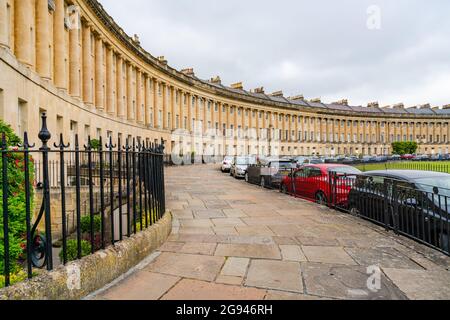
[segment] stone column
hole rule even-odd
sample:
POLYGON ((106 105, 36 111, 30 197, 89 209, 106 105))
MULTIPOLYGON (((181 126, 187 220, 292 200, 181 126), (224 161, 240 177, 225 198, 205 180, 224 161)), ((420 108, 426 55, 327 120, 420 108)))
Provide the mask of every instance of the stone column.
POLYGON ((187 130, 190 132, 192 132, 192 108, 191 104, 192 102, 192 98, 190 93, 188 93, 186 94, 187 102, 187 112, 188 116, 187 121, 187 130))
POLYGON ((152 80, 153 90, 152 95, 153 93, 153 118, 154 128, 158 128, 158 86, 158 82, 156 78, 153 78, 152 80))
POLYGON ((36 70, 42 78, 47 79, 51 79, 50 72, 50 65, 49 42, 49 19, 48 0, 36 0, 36 70))
POLYGON ((83 50, 83 100, 86 105, 93 106, 93 76, 92 63, 91 30, 91 24, 87 21, 83 23, 83 32, 82 36, 83 44, 82 48, 83 50))
POLYGON ((150 110, 151 106, 151 101, 150 82, 149 75, 147 74, 144 75, 145 104, 145 125, 150 126, 151 126, 152 123, 150 110))
POLYGON ((135 118, 135 111, 133 108, 133 67, 130 62, 128 65, 127 63, 127 119, 130 120, 134 120, 135 118))
POLYGON ((137 122, 142 124, 144 121, 144 115, 142 105, 143 101, 142 96, 142 74, 141 72, 137 67, 136 72, 136 118, 137 122))
POLYGON ((9 48, 9 42, 8 26, 7 5, 7 1, 5 0, 0 0, 0 47, 4 47, 9 48))
POLYGON ((123 92, 123 61, 122 56, 118 53, 116 60, 116 83, 117 93, 116 91, 117 100, 116 98, 117 112, 118 116, 123 119, 125 116, 123 100, 124 93, 123 92))
POLYGON ((183 129, 187 129, 185 128, 184 127, 184 109, 183 92, 180 90, 178 90, 179 97, 178 101, 179 105, 179 121, 180 119, 179 127, 183 129))
POLYGON ((173 86, 170 86, 170 102, 172 119, 171 120, 171 127, 168 129, 173 130, 176 128, 176 116, 177 110, 176 112, 175 94, 175 90, 173 86))
POLYGON ((162 127, 164 130, 168 129, 168 118, 167 99, 167 85, 164 83, 160 84, 162 85, 162 110, 163 115, 162 122, 162 127))
POLYGON ((114 83, 113 62, 113 58, 114 52, 111 46, 108 45, 106 49, 106 104, 107 112, 112 115, 116 113, 114 100, 114 83))
POLYGON ((32 41, 30 29, 34 20, 32 16, 33 10, 32 4, 32 0, 15 0, 15 54, 18 61, 28 66, 32 66, 32 41))
POLYGON ((80 80, 81 82, 80 75, 80 56, 79 33, 79 28, 73 28, 69 30, 69 93, 74 97, 79 98, 81 93, 80 80))
MULTIPOLYGON (((57 88, 67 90, 66 71, 65 61, 66 57, 65 30, 64 22, 65 14, 64 4, 64 0, 55 0, 55 7, 53 31, 54 37, 54 51, 53 55, 54 63, 54 83, 57 88)), ((15 2, 22 2, 19 0, 15 2)))
POLYGON ((95 102, 97 108, 103 111, 104 107, 104 83, 103 52, 103 42, 102 38, 99 34, 95 41, 96 45, 95 54, 95 91, 96 95, 95 102))

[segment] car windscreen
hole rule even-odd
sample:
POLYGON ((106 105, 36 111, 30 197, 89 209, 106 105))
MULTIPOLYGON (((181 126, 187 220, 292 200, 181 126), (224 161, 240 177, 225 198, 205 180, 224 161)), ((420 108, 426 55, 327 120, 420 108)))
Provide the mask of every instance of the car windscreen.
POLYGON ((251 165, 256 163, 256 160, 252 158, 237 158, 236 161, 236 165, 251 165))
POLYGON ((285 161, 281 161, 279 162, 273 162, 271 163, 271 167, 283 169, 291 169, 292 167, 292 162, 285 161))
POLYGON ((420 188, 425 191, 431 193, 433 193, 434 186, 435 188, 436 186, 439 190, 439 195, 450 197, 450 177, 440 177, 438 178, 422 178, 414 180, 415 184, 420 188))
POLYGON ((361 171, 353 167, 348 166, 350 167, 342 166, 344 167, 336 167, 328 169, 328 172, 334 172, 340 174, 360 174, 361 172, 361 171))

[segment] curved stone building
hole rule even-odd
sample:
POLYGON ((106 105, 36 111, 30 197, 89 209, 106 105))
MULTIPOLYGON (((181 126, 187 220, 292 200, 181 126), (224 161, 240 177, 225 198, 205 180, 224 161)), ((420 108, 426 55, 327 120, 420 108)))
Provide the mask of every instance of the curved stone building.
POLYGON ((139 137, 143 142, 164 139, 169 150, 174 148, 181 137, 187 138, 179 152, 189 152, 197 148, 209 148, 207 153, 218 155, 235 152, 256 154, 267 153, 288 155, 389 154, 392 141, 418 141, 422 153, 449 153, 450 111, 449 106, 437 107, 426 105, 407 108, 401 104, 382 108, 376 102, 365 106, 351 106, 344 100, 334 103, 323 103, 320 99, 306 100, 302 96, 284 97, 282 91, 268 94, 261 88, 245 91, 241 83, 224 86, 218 76, 207 81, 196 78, 193 69, 178 71, 170 67, 164 57, 154 57, 141 47, 137 36, 129 37, 113 20, 96 0, 0 0, 0 116, 18 132, 29 131, 32 137, 36 137, 39 127, 39 113, 46 112, 49 118, 49 129, 55 135, 62 132, 68 140, 73 141, 75 134, 79 134, 81 140, 102 135, 125 139, 130 136, 139 137), (208 139, 203 139, 208 131, 208 139))

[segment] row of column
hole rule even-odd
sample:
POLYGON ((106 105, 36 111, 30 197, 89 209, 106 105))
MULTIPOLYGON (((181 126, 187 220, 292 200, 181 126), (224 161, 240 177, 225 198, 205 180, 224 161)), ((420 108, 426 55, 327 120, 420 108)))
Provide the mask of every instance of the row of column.
MULTIPOLYGON (((66 53, 66 37, 64 0, 55 0, 55 10, 53 20, 53 58, 49 49, 50 29, 50 20, 48 12, 48 0, 15 0, 15 46, 14 51, 18 60, 24 64, 31 66, 33 62, 33 49, 35 49, 35 69, 43 79, 53 79, 55 86, 61 89, 68 90, 69 94, 84 101, 86 105, 93 106, 110 114, 162 129, 173 129, 177 126, 183 127, 185 117, 183 95, 187 95, 187 130, 192 131, 192 119, 203 119, 206 130, 209 118, 213 128, 218 120, 219 128, 224 123, 228 129, 232 123, 236 130, 240 125, 242 129, 246 128, 245 114, 248 110, 248 127, 256 129, 258 138, 261 134, 261 129, 273 128, 282 131, 282 140, 295 141, 292 131, 297 135, 299 130, 298 116, 274 113, 248 108, 241 108, 241 120, 238 119, 237 107, 232 118, 229 113, 230 107, 226 105, 226 115, 223 115, 222 103, 212 101, 210 116, 207 112, 208 101, 204 100, 203 114, 199 114, 199 97, 195 98, 196 106, 194 118, 192 112, 192 95, 158 80, 131 63, 119 52, 109 45, 105 39, 93 27, 88 21, 81 20, 81 29, 74 27, 69 29, 69 45, 66 53), (33 11, 36 15, 36 47, 32 48, 33 11), (218 111, 216 116, 215 107, 218 103, 218 111), (51 73, 53 63, 55 73, 51 73), (178 95, 178 105, 174 100, 178 95), (69 62, 66 69, 66 56, 69 62)), ((402 128, 387 123, 383 131, 378 122, 376 128, 361 128, 359 122, 356 130, 353 125, 336 128, 334 119, 331 127, 328 120, 316 119, 312 126, 308 122, 308 132, 314 132, 315 141, 319 132, 321 140, 329 140, 329 133, 345 134, 345 140, 350 133, 353 142, 355 133, 359 141, 361 133, 365 136, 375 134, 378 140, 382 133, 387 137, 391 135, 405 134, 402 128)), ((0 46, 6 47, 10 46, 7 22, 7 0, 0 0, 0 46)), ((412 128, 408 125, 406 130, 407 136, 414 135, 429 135, 429 128, 412 128)), ((440 136, 450 135, 441 125, 440 136)))

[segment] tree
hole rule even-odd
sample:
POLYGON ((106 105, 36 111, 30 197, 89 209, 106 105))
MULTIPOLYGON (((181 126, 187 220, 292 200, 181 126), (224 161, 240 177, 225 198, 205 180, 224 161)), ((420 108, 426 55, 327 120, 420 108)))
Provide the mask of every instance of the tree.
POLYGON ((393 154, 403 155, 410 154, 414 154, 417 152, 418 146, 417 142, 414 142, 411 141, 407 142, 396 142, 392 143, 392 146, 393 154))

